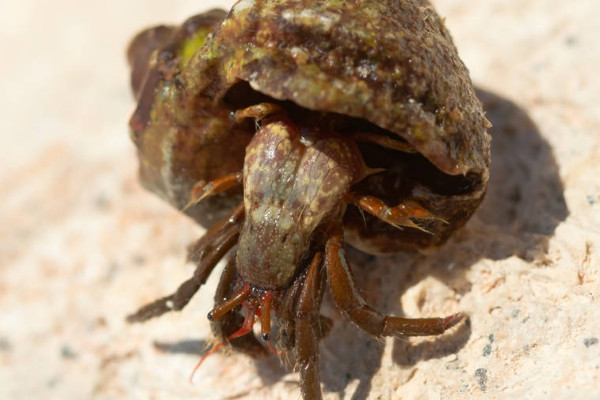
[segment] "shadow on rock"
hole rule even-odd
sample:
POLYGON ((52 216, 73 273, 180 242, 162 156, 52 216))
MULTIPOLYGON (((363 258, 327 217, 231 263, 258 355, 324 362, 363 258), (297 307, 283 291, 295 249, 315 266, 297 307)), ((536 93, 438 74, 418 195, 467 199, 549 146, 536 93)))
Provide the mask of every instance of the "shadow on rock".
MULTIPOLYGON (((499 260, 516 255, 528 261, 543 261, 547 252, 548 242, 557 227, 568 215, 558 168, 551 149, 525 111, 509 100, 480 89, 478 93, 488 117, 494 126, 490 131, 492 138, 492 162, 489 186, 486 198, 472 220, 445 245, 433 254, 400 254, 390 257, 374 257, 349 248, 348 254, 356 284, 367 302, 382 313, 398 316, 406 316, 398 300, 403 293, 428 277, 433 277, 459 294, 468 293, 471 287, 466 275, 472 265, 481 259, 499 260)), ((326 392, 337 392, 344 398, 350 382, 357 380, 359 384, 352 394, 352 400, 365 400, 371 391, 373 378, 380 369, 384 345, 341 318, 326 294, 322 311, 334 320, 333 331, 322 341, 320 358, 321 378, 326 392)), ((445 334, 414 343, 401 339, 395 340, 391 356, 397 365, 413 366, 420 361, 442 357, 455 353, 466 344, 471 335, 470 320, 445 334)), ((281 365, 276 356, 256 358, 255 366, 265 386, 278 381, 292 368, 281 365)), ((173 343, 155 343, 156 347, 167 352, 203 355, 208 351, 203 341, 185 340, 173 343)), ((417 302, 425 302, 428 293, 421 293, 417 302)), ((410 370, 406 368, 406 377, 410 380, 410 370)))
MULTIPOLYGON (((174 354, 183 354, 197 356, 199 360, 211 350, 210 342, 203 340, 191 340, 183 340, 172 342, 167 342, 155 341, 153 344, 157 350, 174 354)), ((277 357, 270 355, 264 356, 260 356, 252 359, 256 370, 265 385, 271 385, 281 380, 285 374, 287 374, 291 367, 287 368, 281 364, 277 357)))
POLYGON ((493 127, 490 132, 492 136, 492 164, 487 196, 478 212, 478 218, 492 230, 496 229, 503 233, 516 239, 512 247, 490 251, 482 256, 494 259, 502 259, 516 254, 531 262, 537 254, 528 251, 532 236, 536 236, 537 247, 546 250, 548 240, 554 233, 555 229, 568 215, 563 186, 559 174, 559 170, 551 147, 540 134, 535 124, 524 111, 511 101, 480 89, 477 93, 482 102, 493 127))
MULTIPOLYGON (((548 243, 558 225, 569 215, 563 194, 564 190, 552 149, 524 110, 511 101, 479 88, 478 93, 493 127, 490 131, 492 138, 492 162, 489 185, 486 198, 472 220, 445 245, 431 255, 413 254, 400 254, 390 257, 373 257, 348 248, 348 253, 356 283, 368 303, 383 313, 399 316, 406 316, 398 300, 404 292, 428 277, 432 277, 460 294, 468 293, 472 287, 465 275, 472 265, 481 259, 501 260, 515 255, 531 262, 543 263, 547 253, 548 243)), ((326 390, 343 393, 352 379, 359 379, 359 385, 352 395, 353 400, 367 399, 373 377, 380 368, 383 346, 371 337, 361 332, 351 324, 338 319, 332 333, 323 342, 321 359, 322 369, 321 374, 326 390)), ((397 365, 412 366, 423 360, 443 357, 455 353, 467 343, 471 335, 471 326, 468 320, 445 335, 428 338, 415 344, 403 339, 395 340, 392 357, 397 365)), ((422 292, 420 301, 424 302, 428 294, 422 292)))

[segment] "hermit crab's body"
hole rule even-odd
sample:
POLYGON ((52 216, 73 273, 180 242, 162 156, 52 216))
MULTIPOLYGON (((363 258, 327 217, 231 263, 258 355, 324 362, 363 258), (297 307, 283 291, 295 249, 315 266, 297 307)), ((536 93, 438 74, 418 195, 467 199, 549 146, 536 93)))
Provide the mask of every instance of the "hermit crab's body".
POLYGON ((323 134, 314 131, 300 132, 290 119, 284 118, 274 122, 262 121, 268 124, 258 131, 247 147, 243 173, 244 179, 244 203, 246 216, 240 235, 237 248, 236 267, 243 280, 259 287, 271 289, 288 288, 301 266, 301 262, 308 254, 316 229, 323 229, 324 225, 340 219, 344 210, 344 197, 361 175, 362 159, 355 143, 341 135, 323 134))
POLYGON ((304 398, 319 398, 318 340, 328 332, 330 322, 318 314, 324 286, 329 286, 333 302, 348 319, 373 336, 438 334, 460 321, 461 313, 446 318, 410 319, 385 316, 370 308, 355 289, 344 253, 344 242, 376 255, 407 249, 424 249, 440 245, 471 216, 484 195, 488 178, 489 148, 488 126, 465 69, 440 19, 425 0, 389 1, 360 0, 337 2, 242 0, 226 15, 218 9, 189 19, 181 28, 157 27, 139 34, 131 44, 132 85, 139 104, 131 120, 132 137, 139 150, 142 184, 211 229, 190 248, 190 259, 198 264, 197 271, 172 294, 142 308, 129 319, 138 322, 185 306, 206 279, 220 259, 232 251, 215 296, 217 304, 209 315, 216 335, 238 349, 255 355, 265 348, 251 333, 256 318, 260 320, 262 337, 271 348, 271 314, 276 317, 273 337, 276 349, 292 353, 300 371, 304 398))

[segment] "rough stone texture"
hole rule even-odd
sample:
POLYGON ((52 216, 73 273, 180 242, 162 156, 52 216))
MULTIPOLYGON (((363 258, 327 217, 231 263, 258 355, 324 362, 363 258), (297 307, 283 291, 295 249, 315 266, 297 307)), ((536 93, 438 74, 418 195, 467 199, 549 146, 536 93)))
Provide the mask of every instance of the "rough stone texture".
MULTIPOLYGON (((56 2, 6 2, 0 6, 0 52, 6 56, 0 67, 3 95, 0 100, 2 149, 0 231, 0 399, 114 399, 119 398, 298 399, 297 376, 280 367, 276 357, 253 361, 242 355, 220 353, 209 358, 191 386, 186 379, 210 339, 206 313, 211 307, 216 273, 185 310, 142 325, 127 326, 123 317, 143 303, 170 292, 192 272, 184 263, 185 245, 201 234, 201 229, 137 184, 135 152, 127 134, 126 121, 133 108, 123 50, 129 38, 142 27, 163 21, 176 23, 202 9, 229 3, 181 1, 174 5, 159 1, 56 2)), ((400 255, 390 258, 373 258, 351 251, 356 278, 370 302, 383 311, 410 316, 438 316, 462 309, 470 315, 470 324, 459 326, 443 337, 376 342, 341 320, 331 306, 324 307, 336 325, 321 347, 322 380, 326 399, 481 399, 595 399, 600 397, 600 108, 599 67, 600 7, 596 0, 581 0, 568 4, 555 0, 533 0, 529 2, 438 0, 434 3, 448 25, 493 123, 493 164, 489 194, 474 218, 443 249, 429 256, 400 255)))

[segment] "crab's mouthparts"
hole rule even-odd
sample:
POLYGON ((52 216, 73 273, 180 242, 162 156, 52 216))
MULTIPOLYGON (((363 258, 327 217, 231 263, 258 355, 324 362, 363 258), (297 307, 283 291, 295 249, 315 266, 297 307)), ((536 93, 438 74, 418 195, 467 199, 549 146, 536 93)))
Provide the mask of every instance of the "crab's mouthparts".
POLYGON ((260 320, 261 330, 261 338, 266 342, 268 347, 274 354, 278 354, 271 342, 271 321, 270 317, 274 291, 270 290, 266 290, 258 295, 254 294, 251 284, 247 283, 233 295, 208 313, 208 319, 212 321, 222 317, 228 312, 233 310, 236 306, 243 305, 246 309, 246 315, 242 325, 239 329, 220 342, 213 346, 199 361, 194 368, 190 376, 190 383, 196 372, 208 357, 222 348, 224 344, 233 339, 241 337, 252 332, 256 319, 260 320))

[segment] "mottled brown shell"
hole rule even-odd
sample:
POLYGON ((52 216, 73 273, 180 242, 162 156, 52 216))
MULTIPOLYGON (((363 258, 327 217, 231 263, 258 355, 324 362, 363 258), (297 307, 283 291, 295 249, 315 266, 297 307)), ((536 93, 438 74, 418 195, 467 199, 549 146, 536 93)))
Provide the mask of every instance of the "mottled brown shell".
MULTIPOLYGON (((130 121, 131 136, 137 148, 140 165, 140 179, 144 187, 158 195, 181 211, 188 202, 193 185, 200 180, 209 181, 242 169, 245 149, 252 136, 251 132, 235 128, 229 117, 229 111, 217 105, 207 104, 189 114, 185 113, 186 107, 180 99, 183 88, 178 78, 188 62, 203 46, 226 15, 223 10, 213 10, 188 19, 181 27, 158 26, 142 32, 133 39, 128 49, 128 59, 132 68, 131 83, 138 105, 130 121)), ((209 198, 185 212, 204 226, 210 226, 230 212, 233 207, 241 201, 241 191, 209 198)))
MULTIPOLYGON (((466 222, 482 200, 488 179, 489 149, 488 123, 477 99, 466 68, 459 58, 448 32, 428 1, 378 1, 368 0, 290 1, 240 0, 220 24, 216 23, 218 12, 203 15, 206 29, 215 27, 214 35, 205 34, 205 42, 190 60, 181 60, 160 79, 160 89, 153 88, 154 101, 139 98, 152 112, 137 111, 132 120, 134 139, 140 151, 142 178, 145 186, 158 193, 180 208, 189 201, 189 188, 199 179, 209 180, 241 169, 245 147, 254 131, 251 125, 236 125, 228 116, 229 112, 263 101, 275 102, 283 106, 298 125, 315 126, 348 135, 357 132, 373 132, 404 141, 418 151, 414 154, 387 149, 373 144, 358 143, 368 167, 386 169, 384 173, 374 174, 354 186, 354 191, 379 197, 392 206, 412 199, 443 220, 430 220, 419 223, 427 232, 409 228, 397 229, 350 206, 345 217, 345 238, 354 246, 371 253, 385 253, 407 248, 425 248, 441 244, 455 230, 466 222)), ((199 221, 206 210, 190 210, 199 221)))

